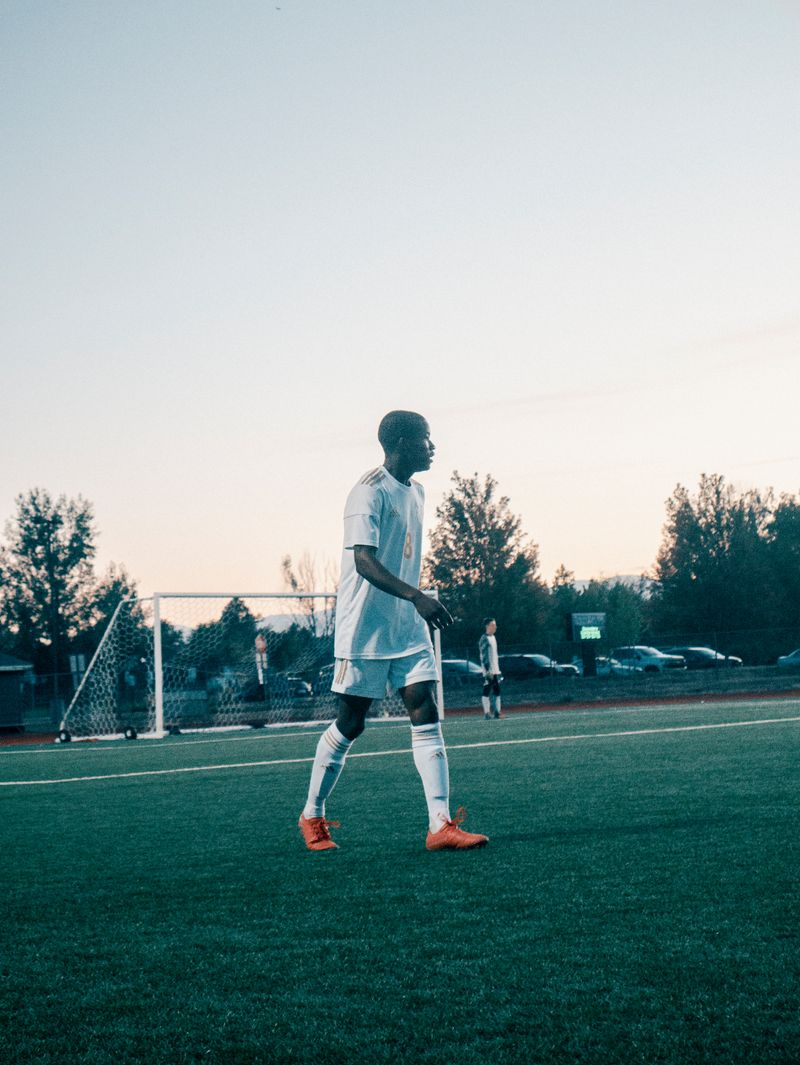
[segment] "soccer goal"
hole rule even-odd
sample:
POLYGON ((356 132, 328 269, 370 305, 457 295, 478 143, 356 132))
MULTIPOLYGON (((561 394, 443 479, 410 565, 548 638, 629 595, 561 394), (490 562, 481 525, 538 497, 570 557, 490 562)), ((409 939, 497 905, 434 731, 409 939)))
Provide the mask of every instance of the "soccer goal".
MULTIPOLYGON (((119 604, 60 725, 60 739, 99 737, 154 737, 194 730, 266 726, 329 720, 335 716, 335 698, 330 690, 333 673, 333 639, 336 593, 241 593, 197 594, 161 593, 149 598, 128 598, 119 604)), ((370 716, 397 716, 406 714, 401 700, 394 695, 373 704, 370 716)), ((439 633, 434 632, 434 646, 441 679, 439 633)), ((441 683, 437 686, 440 716, 443 711, 441 683)))

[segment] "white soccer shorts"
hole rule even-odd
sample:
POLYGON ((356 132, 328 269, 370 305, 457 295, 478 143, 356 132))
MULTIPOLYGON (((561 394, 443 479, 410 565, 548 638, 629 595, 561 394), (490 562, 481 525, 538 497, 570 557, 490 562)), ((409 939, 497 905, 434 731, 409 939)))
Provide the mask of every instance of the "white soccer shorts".
POLYGON ((438 679, 433 651, 427 648, 402 657, 387 659, 336 659, 332 692, 372 699, 379 699, 409 685, 438 679))

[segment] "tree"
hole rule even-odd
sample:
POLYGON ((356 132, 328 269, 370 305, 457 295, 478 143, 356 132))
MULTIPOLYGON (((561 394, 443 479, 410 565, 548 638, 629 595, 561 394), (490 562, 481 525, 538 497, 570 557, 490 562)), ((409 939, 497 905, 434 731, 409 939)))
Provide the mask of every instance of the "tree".
MULTIPOLYGON (((83 654, 86 664, 91 660, 120 604, 125 600, 130 600, 117 624, 117 633, 123 625, 129 659, 134 663, 147 656, 148 646, 152 644, 152 634, 148 632, 145 615, 137 596, 136 584, 126 571, 125 567, 111 563, 102 577, 87 592, 86 612, 79 632, 69 642, 69 654, 83 654)), ((162 623, 162 648, 169 647, 169 639, 165 632, 165 623, 162 623)))
POLYGON ((226 604, 217 620, 199 624, 193 631, 186 646, 186 660, 211 675, 218 673, 227 668, 239 668, 248 667, 252 664, 255 649, 256 619, 246 604, 239 597, 234 597, 226 604))
POLYGON ((737 494, 721 475, 703 475, 700 480, 697 496, 692 497, 685 487, 678 485, 667 503, 667 516, 662 544, 657 557, 652 603, 653 630, 664 633, 706 634, 737 629, 762 628, 774 623, 775 585, 770 570, 769 547, 772 519, 772 496, 752 490, 737 494))
POLYGON ((643 629, 644 620, 645 596, 642 583, 632 586, 623 580, 593 580, 579 593, 575 612, 597 613, 606 613, 606 641, 610 646, 625 645, 637 642, 643 629))
POLYGON ((562 640, 566 637, 571 639, 571 630, 569 626, 569 617, 572 613, 583 609, 578 605, 580 594, 575 586, 574 572, 567 569, 565 565, 561 564, 554 575, 550 593, 550 618, 549 631, 550 639, 562 640))
POLYGON ((430 551, 424 562, 423 580, 439 589, 456 622, 446 632, 447 642, 453 647, 472 645, 480 635, 482 618, 489 615, 496 616, 506 645, 527 644, 543 629, 547 611, 547 591, 538 575, 538 547, 528 542, 519 518, 511 512, 509 498, 498 495, 498 484, 489 474, 481 481, 477 473, 470 477, 461 477, 456 470, 451 479, 453 486, 435 512, 439 522, 432 533, 430 551))
POLYGON ((606 631, 605 642, 612 646, 633 643, 639 639, 644 623, 644 612, 647 598, 644 579, 633 585, 621 579, 593 579, 580 590, 575 586, 574 574, 562 565, 557 571, 552 582, 550 598, 551 608, 551 635, 554 640, 572 639, 570 617, 571 613, 606 613, 606 631))
POLYGON ((306 551, 301 556, 295 566, 290 554, 283 556, 281 563, 285 586, 290 591, 298 594, 298 615, 295 622, 299 627, 306 629, 314 636, 329 638, 333 636, 335 621, 335 607, 336 601, 333 597, 322 600, 311 598, 301 598, 303 594, 314 592, 336 592, 338 586, 335 567, 327 560, 319 575, 316 559, 306 551))
MULTIPOLYGON (((87 594, 87 610, 82 629, 75 642, 76 650, 93 652, 121 601, 128 599, 135 599, 138 593, 136 584, 123 566, 111 563, 102 577, 87 594)), ((144 627, 144 618, 141 608, 137 606, 135 610, 138 621, 144 627)))
POLYGON ((279 671, 291 671, 313 678, 321 667, 328 664, 333 658, 332 638, 319 638, 304 624, 292 623, 287 629, 273 634, 270 641, 270 664, 273 669, 279 671))
POLYGON ((773 582, 776 607, 775 624, 781 627, 800 628, 800 500, 793 496, 782 494, 774 510, 770 533, 768 556, 773 582))
POLYGON ((94 578, 92 562, 96 551, 93 506, 81 497, 69 500, 63 495, 54 500, 47 491, 38 488, 16 497, 17 513, 6 525, 7 544, 0 549, 0 622, 12 632, 15 653, 34 662, 41 661, 41 644, 49 646, 49 668, 55 675, 65 670, 68 644, 86 624, 90 613, 94 578))

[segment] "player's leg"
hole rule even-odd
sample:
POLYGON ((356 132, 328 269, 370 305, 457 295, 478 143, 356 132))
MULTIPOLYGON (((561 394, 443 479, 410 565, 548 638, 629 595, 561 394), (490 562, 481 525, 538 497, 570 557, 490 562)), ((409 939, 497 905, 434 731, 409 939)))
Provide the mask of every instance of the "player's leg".
POLYGON ((407 685, 399 690, 410 718, 412 733, 412 749, 415 764, 422 781, 428 808, 430 830, 435 832, 450 820, 449 799, 449 771, 447 757, 435 695, 435 682, 428 680, 407 685))
POLYGON ((351 695, 339 694, 337 701, 337 717, 335 723, 338 732, 351 743, 364 731, 366 715, 373 700, 366 697, 351 695))
POLYGON ((424 651, 418 656, 410 656, 406 659, 396 660, 390 675, 390 683, 403 672, 407 683, 397 686, 405 705, 412 725, 412 748, 414 761, 422 781, 428 808, 429 830, 426 845, 427 849, 467 849, 484 845, 489 840, 485 836, 467 833, 458 827, 464 815, 461 811, 452 820, 449 808, 450 789, 448 760, 442 732, 435 692, 435 661, 431 667, 424 651))
POLYGON ((490 719, 491 715, 491 705, 490 701, 491 685, 490 677, 486 676, 483 684, 481 700, 484 717, 486 719, 490 719))
POLYGON ((342 771, 347 754, 354 740, 363 732, 365 717, 372 700, 365 698, 340 694, 337 699, 338 707, 337 718, 321 735, 317 746, 304 813, 307 818, 324 817, 326 800, 330 795, 342 771))
POLYGON ((299 824, 308 848, 314 850, 334 849, 337 845, 330 839, 329 824, 325 817, 326 802, 339 778, 352 742, 363 732, 366 714, 377 692, 382 692, 385 688, 388 665, 383 666, 379 663, 362 663, 342 660, 338 662, 332 687, 337 696, 337 718, 319 738, 312 767, 306 804, 299 820, 299 824))
POLYGON ((492 693, 493 715, 496 718, 500 718, 502 710, 501 703, 501 694, 499 676, 495 674, 492 678, 492 693))
POLYGON ((352 742, 363 730, 365 717, 372 700, 339 694, 338 699, 338 709, 337 718, 320 737, 316 750, 310 778, 307 799, 299 822, 307 847, 312 850, 324 850, 337 848, 330 837, 329 824, 336 824, 325 819, 326 802, 339 778, 352 742))
POLYGON ((339 694, 337 698, 338 708, 337 718, 320 736, 312 769, 307 801, 304 810, 306 818, 324 817, 325 812, 325 801, 331 793, 339 777, 351 744, 363 732, 365 717, 371 703, 370 699, 339 694))

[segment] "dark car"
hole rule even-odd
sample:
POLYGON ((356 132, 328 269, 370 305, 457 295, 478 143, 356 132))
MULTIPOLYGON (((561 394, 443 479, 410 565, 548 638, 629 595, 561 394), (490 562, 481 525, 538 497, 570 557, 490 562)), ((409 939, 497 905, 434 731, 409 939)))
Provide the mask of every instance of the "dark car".
POLYGON ((444 685, 472 684, 481 682, 483 678, 483 672, 480 666, 473 662, 466 659, 442 659, 441 663, 442 679, 444 685))
POLYGON ((285 677, 285 683, 291 698, 307 698, 313 696, 313 688, 311 684, 299 676, 288 674, 285 677))
POLYGON ((538 678, 555 675, 567 677, 575 677, 579 676, 579 671, 574 665, 559 663, 543 654, 507 654, 499 656, 499 664, 503 676, 510 679, 538 678))
POLYGON ((335 663, 330 663, 320 668, 312 683, 314 694, 326 694, 330 692, 335 670, 335 663))
POLYGON ((682 646, 665 649, 665 653, 681 656, 685 659, 687 670, 742 666, 742 659, 736 656, 727 656, 710 648, 702 646, 682 646))
POLYGON ((300 677, 293 674, 268 670, 266 674, 266 686, 255 679, 243 687, 242 694, 243 701, 257 703, 264 701, 268 698, 299 699, 309 698, 313 693, 312 685, 300 677))

